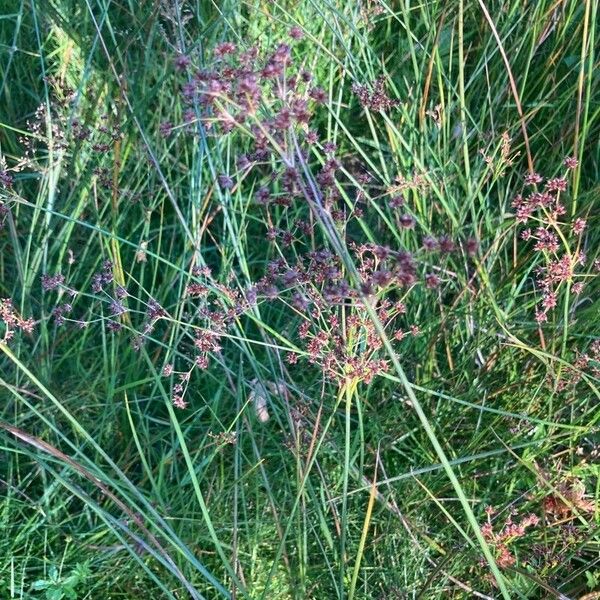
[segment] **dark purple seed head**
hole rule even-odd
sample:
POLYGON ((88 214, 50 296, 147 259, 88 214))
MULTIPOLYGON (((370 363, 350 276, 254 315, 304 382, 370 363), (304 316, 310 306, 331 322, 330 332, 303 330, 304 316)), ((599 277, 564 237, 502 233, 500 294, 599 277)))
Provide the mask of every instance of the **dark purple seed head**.
POLYGON ((319 140, 319 135, 315 130, 311 129, 305 134, 307 135, 303 138, 306 140, 306 143, 311 145, 316 144, 319 140))
POLYGON ((425 275, 425 284, 427 288, 432 289, 439 287, 440 281, 439 277, 435 274, 431 273, 429 273, 425 275))
POLYGON ((262 205, 267 205, 271 197, 271 194, 268 188, 262 187, 256 192, 255 196, 256 202, 262 205))
POLYGON ((52 276, 45 274, 43 274, 41 278, 42 287, 44 291, 48 291, 53 290, 59 287, 63 284, 65 279, 62 274, 56 274, 52 276))
POLYGON ((325 91, 321 88, 317 87, 312 87, 308 95, 318 104, 325 104, 327 100, 327 95, 325 91))
POLYGON ((414 228, 415 224, 415 220, 413 216, 409 214, 402 214, 398 219, 399 223, 402 228, 410 229, 414 228))
POLYGON ((218 177, 218 182, 220 187, 223 189, 229 190, 233 188, 234 184, 233 180, 229 175, 225 174, 220 174, 218 177))
POLYGON ((404 199, 401 195, 398 195, 391 197, 388 202, 389 207, 392 209, 397 209, 403 207, 405 203, 404 199))
POLYGON ((451 253, 455 251, 456 247, 455 243, 447 236, 441 236, 438 241, 439 243, 439 248, 442 253, 447 254, 451 253))
POLYGON ((127 312, 126 308, 125 307, 121 302, 117 300, 113 300, 110 304, 110 309, 111 313, 113 316, 117 316, 127 312))
POLYGON ((173 127, 172 123, 168 121, 165 121, 160 124, 159 129, 159 133, 161 137, 165 138, 169 137, 172 131, 173 127))
POLYGON ((11 188, 13 184, 14 180, 11 174, 9 173, 5 170, 0 170, 0 184, 7 188, 11 188))
POLYGON ((187 56, 183 54, 179 54, 175 59, 174 62, 175 68, 179 71, 183 71, 187 69, 187 68, 191 63, 191 59, 187 56))
POLYGON ((373 284, 380 287, 384 287, 388 285, 392 280, 392 275, 390 271, 382 269, 383 270, 379 270, 372 274, 371 280, 373 284))
POLYGON ((108 331, 114 333, 118 332, 122 329, 122 325, 118 322, 110 320, 107 324, 106 327, 108 331))
POLYGON ((375 246, 373 250, 373 252, 378 259, 383 261, 390 257, 391 253, 391 252, 390 248, 383 246, 375 246))

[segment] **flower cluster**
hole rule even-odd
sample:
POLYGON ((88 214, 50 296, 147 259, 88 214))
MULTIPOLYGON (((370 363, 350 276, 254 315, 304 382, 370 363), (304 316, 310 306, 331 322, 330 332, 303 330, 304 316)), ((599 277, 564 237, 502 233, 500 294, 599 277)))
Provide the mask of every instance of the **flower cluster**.
MULTIPOLYGON (((423 173, 397 174, 390 182, 378 182, 365 166, 343 153, 336 141, 323 138, 319 132, 319 106, 328 102, 328 94, 313 81, 313 75, 295 64, 293 44, 302 37, 300 29, 289 31, 289 38, 262 52, 256 46, 246 51, 227 41, 216 47, 210 69, 194 67, 193 56, 177 55, 173 61, 187 108, 181 126, 166 120, 159 129, 159 136, 198 131, 200 126, 208 136, 237 135, 236 145, 240 150, 230 166, 215 173, 215 183, 223 199, 240 191, 251 199, 248 207, 265 226, 265 237, 276 257, 267 263, 265 272, 242 292, 215 282, 208 274, 195 269, 186 290, 194 357, 191 369, 207 369, 210 355, 219 354, 227 331, 239 318, 259 303, 277 303, 297 316, 286 331, 291 345, 286 357, 289 365, 303 361, 319 367, 326 378, 338 384, 350 380, 368 383, 388 369, 379 335, 366 307, 373 307, 389 338, 395 343, 420 335, 420 327, 408 317, 407 302, 411 293, 440 294, 443 288, 454 284, 455 274, 445 265, 455 257, 472 258, 478 254, 479 242, 472 238, 460 241, 444 233, 436 236, 423 232, 406 199, 413 190, 425 191, 429 183, 423 173), (389 222, 397 231, 388 244, 368 242, 350 231, 357 220, 377 220, 377 211, 368 211, 375 201, 385 197, 385 210, 391 212, 389 222), (357 270, 353 274, 332 246, 330 237, 324 233, 333 223, 357 270), (402 235, 406 243, 397 242, 402 235)), ((386 93, 382 78, 370 88, 356 84, 353 89, 363 107, 379 112, 398 106, 386 93)), ((184 387, 181 382, 173 392, 174 405, 183 406, 184 387)))
POLYGON ((557 390, 562 391, 569 388, 574 389, 584 376, 590 376, 600 380, 600 339, 596 339, 590 345, 586 352, 582 352, 576 351, 574 360, 571 365, 565 367, 560 371, 560 376, 555 383, 557 390))
POLYGON ((101 271, 95 274, 92 279, 92 291, 97 294, 103 290, 105 286, 110 284, 113 280, 113 265, 111 261, 107 260, 103 263, 101 271))
POLYGON ((385 82, 383 78, 379 78, 374 83, 371 91, 366 85, 358 84, 354 84, 352 90, 359 100, 360 103, 363 107, 375 112, 384 112, 399 106, 399 102, 390 98, 385 89, 385 82))
POLYGON ((422 252, 415 254, 371 243, 349 244, 360 279, 358 286, 351 286, 345 275, 341 259, 325 247, 299 256, 292 265, 282 257, 269 263, 266 274, 251 291, 254 300, 279 301, 291 306, 302 319, 296 331, 298 343, 304 352, 289 352, 287 362, 295 365, 302 356, 311 364, 319 365, 328 379, 339 382, 349 379, 368 383, 377 375, 387 371, 387 361, 377 355, 383 344, 364 303, 370 303, 387 333, 393 340, 401 341, 406 335, 417 336, 420 328, 415 324, 407 323, 405 301, 412 290, 419 289, 430 292, 441 285, 444 272, 428 272, 425 264, 427 255, 460 251, 459 247, 446 238, 436 239, 429 237, 424 240, 422 252))
POLYGON ((14 181, 14 177, 9 171, 5 157, 0 153, 0 189, 8 189, 12 188, 14 181))
MULTIPOLYGON (((556 308, 559 302, 559 293, 563 288, 576 296, 584 291, 585 280, 589 275, 580 271, 586 264, 586 254, 582 249, 583 245, 582 240, 587 224, 584 218, 578 217, 570 219, 566 217, 567 210, 563 198, 568 189, 567 175, 546 180, 537 173, 529 173, 525 179, 525 185, 531 190, 524 195, 519 193, 512 202, 517 222, 528 225, 521 232, 520 236, 522 240, 533 243, 533 249, 543 257, 542 265, 536 270, 536 285, 542 296, 536 309, 536 321, 541 324, 547 321, 550 313, 556 308)), ((578 164, 576 158, 570 157, 563 162, 568 170, 574 169, 578 164)))
POLYGON ((496 513, 493 507, 486 507, 487 521, 481 528, 481 532, 485 540, 494 549, 496 562, 500 568, 506 568, 514 565, 517 559, 509 546, 519 539, 526 535, 528 527, 534 527, 539 523, 539 519, 536 515, 532 513, 522 518, 517 522, 512 518, 517 515, 511 514, 508 516, 499 531, 495 531, 492 521, 492 516, 496 513))
POLYGON ((31 318, 25 319, 16 311, 11 300, 5 298, 0 300, 0 321, 2 321, 4 325, 4 334, 2 338, 2 343, 7 343, 13 338, 16 331, 20 330, 26 333, 31 333, 35 325, 35 321, 31 318))

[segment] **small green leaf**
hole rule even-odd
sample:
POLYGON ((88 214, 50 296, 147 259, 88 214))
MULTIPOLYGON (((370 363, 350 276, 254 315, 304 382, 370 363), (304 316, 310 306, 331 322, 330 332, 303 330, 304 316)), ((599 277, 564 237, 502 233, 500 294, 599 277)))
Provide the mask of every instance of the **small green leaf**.
POLYGON ((77 563, 74 570, 73 569, 73 574, 77 576, 79 581, 82 582, 86 580, 90 575, 90 570, 89 561, 82 563, 77 563))
POLYGON ((77 594, 73 588, 67 586, 63 586, 63 592, 65 596, 68 600, 77 600, 77 594))
POLYGON ((586 571, 585 574, 587 584, 588 588, 592 590, 596 587, 598 583, 598 579, 594 573, 590 571, 586 571))
POLYGON ((32 588, 34 590, 42 590, 48 588, 51 584, 52 586, 52 582, 45 580, 38 580, 34 582, 33 581, 32 588))
POLYGON ((580 61, 580 56, 576 55, 571 55, 564 57, 564 63, 565 63, 567 67, 572 68, 578 65, 580 61))
POLYGON ((62 589, 59 587, 54 587, 54 586, 46 590, 46 599, 49 600, 61 600, 64 596, 62 589))

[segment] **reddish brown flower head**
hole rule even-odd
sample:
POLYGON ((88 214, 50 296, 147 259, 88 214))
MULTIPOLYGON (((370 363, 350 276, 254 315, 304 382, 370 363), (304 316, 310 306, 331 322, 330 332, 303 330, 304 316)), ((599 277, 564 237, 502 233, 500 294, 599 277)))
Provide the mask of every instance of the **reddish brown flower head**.
POLYGON ((221 58, 227 55, 234 54, 237 48, 235 44, 231 42, 224 42, 217 45, 214 50, 214 56, 217 58, 221 58))
POLYGON ((581 218, 576 218, 572 225, 572 229, 574 234, 579 235, 585 230, 587 224, 585 220, 581 218))
POLYGON ((425 284, 427 288, 432 289, 439 287, 440 283, 440 279, 437 275, 432 273, 429 273, 425 275, 425 284))
POLYGON ((160 124, 159 128, 159 132, 161 136, 161 137, 166 138, 171 134, 173 127, 172 123, 168 121, 165 121, 160 124))
POLYGON ((567 187, 567 180, 564 178, 555 178, 547 181, 546 186, 547 191, 552 192, 562 192, 566 191, 567 187))
POLYGON ((207 356, 205 355, 199 355, 195 357, 195 362, 194 360, 196 367, 197 367, 202 370, 206 370, 208 368, 209 364, 209 360, 207 356))
POLYGON ((173 404, 176 408, 181 410, 186 409, 188 405, 184 398, 181 394, 174 394, 172 400, 173 404))
POLYGON ((535 172, 531 172, 526 175, 525 180, 525 184, 528 185, 536 185, 542 182, 543 181, 543 177, 537 173, 535 172))
POLYGON ((352 90, 363 107, 376 112, 385 111, 396 107, 400 104, 389 97, 385 90, 385 82, 383 78, 375 80, 372 91, 365 85, 356 83, 352 86, 352 90))
POLYGON ((397 209, 403 207, 405 203, 404 198, 400 195, 396 195, 392 197, 388 200, 388 204, 391 209, 397 209))
POLYGON ((310 89, 309 95, 313 100, 319 104, 325 104, 327 100, 327 94, 322 88, 314 87, 310 89))
POLYGON ((290 29, 289 34, 291 38, 295 40, 299 40, 303 38, 304 36, 304 32, 300 27, 296 26, 295 26, 290 29))
POLYGON ((468 238, 465 244, 465 249, 467 253, 467 255, 472 257, 476 255, 479 249, 479 242, 474 238, 468 238))
POLYGON ((444 254, 448 254, 453 252, 456 250, 456 246, 452 239, 447 236, 441 236, 438 241, 440 251, 444 254))
POLYGON ((573 156, 565 158, 564 162, 564 166, 568 169, 574 169, 578 166, 579 162, 575 156, 573 156))

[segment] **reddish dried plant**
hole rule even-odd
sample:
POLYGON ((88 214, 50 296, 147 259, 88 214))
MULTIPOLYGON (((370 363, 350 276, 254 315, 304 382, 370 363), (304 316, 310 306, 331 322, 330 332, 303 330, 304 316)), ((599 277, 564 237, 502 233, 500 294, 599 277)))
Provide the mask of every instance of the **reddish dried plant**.
POLYGON ((531 513, 521 518, 517 522, 516 517, 516 513, 510 514, 499 528, 494 526, 492 519, 495 511, 493 507, 486 507, 487 522, 481 528, 482 535, 486 541, 494 551, 497 564, 501 568, 507 568, 512 566, 517 562, 517 558, 511 546, 514 546, 515 542, 526 535, 528 528, 534 527, 539 523, 539 519, 535 514, 531 513))

